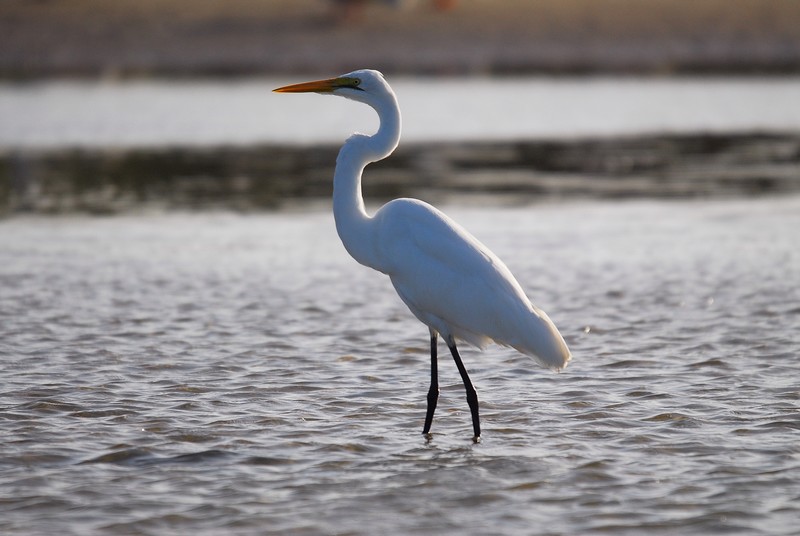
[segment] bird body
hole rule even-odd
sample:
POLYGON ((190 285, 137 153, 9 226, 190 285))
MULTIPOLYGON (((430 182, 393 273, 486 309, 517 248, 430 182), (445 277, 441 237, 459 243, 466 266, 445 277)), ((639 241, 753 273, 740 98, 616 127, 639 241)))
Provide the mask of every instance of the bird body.
POLYGON ((393 152, 400 140, 401 118, 395 94, 378 71, 360 70, 333 79, 286 86, 275 91, 282 92, 315 92, 339 95, 370 105, 379 114, 380 126, 374 135, 355 134, 346 141, 338 156, 334 176, 333 210, 337 231, 346 249, 356 261, 388 275, 401 299, 421 322, 428 326, 431 338, 431 381, 424 434, 429 431, 438 395, 436 340, 440 334, 448 345, 464 381, 471 410, 476 440, 480 435, 477 396, 457 350, 456 341, 460 340, 481 348, 491 341, 513 347, 554 371, 566 367, 571 355, 563 338, 547 315, 531 303, 520 285, 503 262, 484 245, 457 223, 436 208, 422 201, 404 198, 389 201, 371 216, 366 212, 361 191, 361 176, 366 165, 384 158, 393 152))
POLYGON ((457 223, 437 209, 421 201, 410 199, 398 199, 388 203, 374 215, 382 268, 373 267, 387 274, 400 297, 418 319, 447 339, 453 337, 484 349, 491 341, 514 348, 552 369, 562 369, 569 354, 564 342, 547 316, 532 304, 506 265, 484 245, 457 223))

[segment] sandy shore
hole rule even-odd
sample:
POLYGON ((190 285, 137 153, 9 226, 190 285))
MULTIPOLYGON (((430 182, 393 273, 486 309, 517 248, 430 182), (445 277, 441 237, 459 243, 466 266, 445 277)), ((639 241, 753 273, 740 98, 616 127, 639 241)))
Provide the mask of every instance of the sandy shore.
POLYGON ((370 2, 358 20, 342 23, 333 20, 330 0, 83 0, 6 0, 0 4, 0 76, 19 78, 62 75, 109 76, 188 76, 247 75, 279 72, 330 73, 368 66, 390 73, 571 73, 800 72, 800 2, 793 0, 598 0, 460 0, 452 11, 435 11, 428 0, 420 0, 406 9, 391 8, 384 2, 370 2))

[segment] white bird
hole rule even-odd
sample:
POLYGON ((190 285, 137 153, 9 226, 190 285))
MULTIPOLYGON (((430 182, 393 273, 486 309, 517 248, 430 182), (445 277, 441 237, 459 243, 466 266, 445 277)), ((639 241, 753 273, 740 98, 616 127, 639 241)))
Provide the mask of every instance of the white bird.
POLYGON ((334 176, 333 209, 337 232, 347 251, 358 262, 388 275, 398 294, 414 315, 429 328, 431 352, 431 380, 423 432, 428 438, 438 398, 437 340, 439 335, 446 341, 464 383, 471 412, 475 442, 480 439, 478 397, 457 349, 457 339, 483 349, 490 341, 514 348, 554 371, 564 368, 572 357, 562 336, 547 315, 531 303, 520 285, 503 262, 485 246, 458 224, 436 208, 420 200, 404 198, 389 201, 371 216, 366 212, 361 191, 361 175, 367 164, 384 159, 392 153, 398 144, 401 131, 401 114, 395 94, 380 72, 373 70, 357 70, 339 77, 285 86, 273 91, 283 93, 313 92, 340 96, 369 105, 377 112, 381 123, 375 135, 353 134, 345 143, 338 154, 334 176))

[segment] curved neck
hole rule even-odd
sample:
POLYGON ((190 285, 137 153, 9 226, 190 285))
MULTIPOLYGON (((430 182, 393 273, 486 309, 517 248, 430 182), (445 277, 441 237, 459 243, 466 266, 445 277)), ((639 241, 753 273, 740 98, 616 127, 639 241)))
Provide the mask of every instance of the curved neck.
POLYGON ((361 188, 361 179, 362 173, 367 164, 383 159, 393 152, 399 142, 401 127, 401 119, 398 104, 393 94, 390 98, 370 105, 377 111, 380 121, 379 130, 372 136, 356 134, 349 138, 339 152, 334 175, 333 210, 337 231, 345 247, 352 257, 360 263, 381 271, 381 263, 377 253, 376 240, 370 218, 365 209, 361 188))

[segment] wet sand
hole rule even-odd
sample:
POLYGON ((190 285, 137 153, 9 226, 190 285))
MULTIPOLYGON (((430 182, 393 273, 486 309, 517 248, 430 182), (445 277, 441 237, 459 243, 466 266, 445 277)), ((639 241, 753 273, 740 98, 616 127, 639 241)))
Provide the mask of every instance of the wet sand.
POLYGON ((644 2, 637 0, 461 0, 454 9, 445 12, 433 11, 430 2, 420 0, 415 6, 397 10, 379 2, 369 3, 359 20, 338 24, 331 15, 331 2, 320 0, 197 0, 190 2, 178 0, 7 0, 0 7, 0 77, 95 76, 185 76, 248 75, 280 72, 332 73, 368 66, 392 73, 625 73, 800 72, 800 4, 792 0, 655 0, 644 2))

